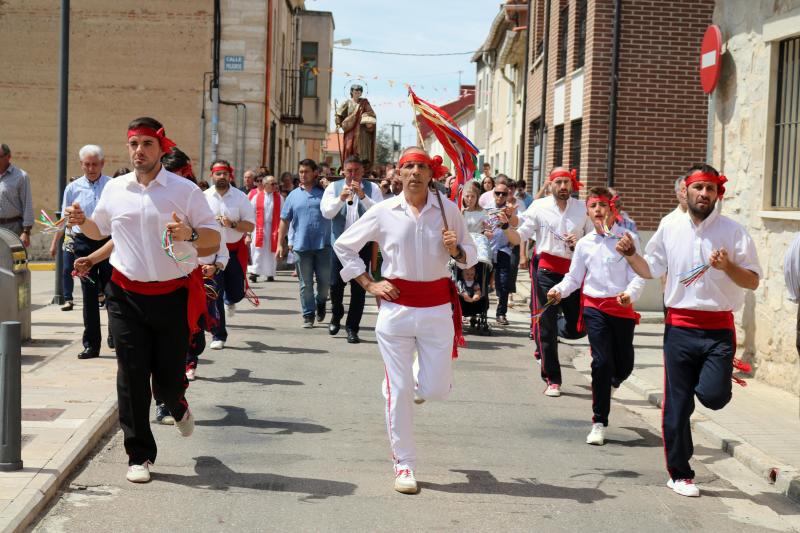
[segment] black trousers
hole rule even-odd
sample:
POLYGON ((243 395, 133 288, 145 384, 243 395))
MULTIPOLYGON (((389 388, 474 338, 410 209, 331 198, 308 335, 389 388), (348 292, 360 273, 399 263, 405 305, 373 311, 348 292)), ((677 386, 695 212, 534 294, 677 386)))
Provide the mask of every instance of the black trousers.
MULTIPOLYGON (((332 310, 331 322, 340 322, 345 314, 343 301, 346 283, 342 280, 340 273, 342 269, 342 265, 337 255, 332 252, 331 267, 331 276, 330 295, 332 310)), ((346 321, 346 329, 358 333, 365 303, 365 290, 354 279, 349 282, 350 288, 350 299, 346 321)), ((372 243, 369 243, 358 252, 360 257, 368 266, 371 260, 372 243)))
POLYGON ((175 420, 181 420, 188 409, 188 404, 184 396, 186 384, 185 369, 185 360, 189 342, 189 329, 187 321, 188 290, 181 289, 165 295, 149 296, 127 292, 111 281, 106 290, 108 312, 116 348, 118 368, 117 385, 120 424, 124 435, 124 445, 129 458, 129 464, 141 464, 146 461, 156 462, 157 448, 150 426, 150 404, 153 393, 164 402, 175 420))
POLYGON ((505 316, 507 313, 507 308, 509 296, 513 284, 511 279, 513 273, 518 267, 518 262, 514 264, 512 256, 502 251, 498 251, 496 261, 493 266, 495 274, 495 289, 497 298, 496 317, 505 316))
POLYGON ((634 352, 633 343, 635 320, 613 316, 593 308, 585 307, 583 311, 583 317, 590 343, 592 360, 591 365, 593 423, 601 423, 607 427, 610 409, 611 387, 617 387, 630 376, 634 365, 634 352))
MULTIPOLYGON (((112 270, 108 260, 104 260, 93 266, 87 277, 80 278, 83 302, 83 320, 84 324, 83 341, 83 347, 99 353, 102 339, 100 320, 100 313, 98 305, 98 297, 110 280, 112 270)), ((109 239, 95 241, 81 234, 75 234, 73 244, 74 254, 76 258, 86 257, 104 245, 109 239)))
MULTIPOLYGON (((538 330, 533 333, 541 359, 541 378, 549 384, 561 384, 562 380, 560 363, 558 357, 558 337, 560 333, 558 325, 558 308, 562 311, 565 321, 563 325, 565 329, 562 336, 566 338, 579 338, 584 335, 576 331, 580 312, 580 291, 575 291, 570 296, 563 298, 558 306, 553 305, 548 308, 537 322, 538 330)), ((564 275, 545 269, 539 269, 536 273, 536 292, 539 310, 543 307, 547 300, 547 292, 563 279, 564 275)))
POLYGON ((665 388, 663 406, 663 436, 666 454, 668 471, 672 479, 693 479, 695 474, 688 463, 693 454, 693 442, 691 432, 690 417, 695 407, 694 396, 707 408, 717 410, 725 406, 732 398, 732 364, 735 350, 733 330, 708 330, 666 325, 664 339, 665 388))
POLYGON ((217 323, 212 329, 212 336, 213 340, 218 340, 227 341, 228 333, 226 328, 225 309, 224 304, 235 304, 240 302, 245 297, 245 274, 236 256, 232 254, 225 269, 216 273, 214 278, 216 287, 218 292, 218 297, 215 303, 219 317, 217 323))

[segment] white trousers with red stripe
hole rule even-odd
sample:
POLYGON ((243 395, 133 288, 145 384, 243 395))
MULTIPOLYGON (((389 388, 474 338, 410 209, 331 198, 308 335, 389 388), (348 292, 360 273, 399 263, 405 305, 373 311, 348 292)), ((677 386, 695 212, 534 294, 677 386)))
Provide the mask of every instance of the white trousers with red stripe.
POLYGON ((386 420, 395 470, 415 469, 417 456, 412 427, 415 388, 418 396, 426 400, 442 400, 447 398, 452 387, 453 376, 452 367, 452 351, 454 331, 451 304, 425 308, 408 307, 384 301, 380 308, 375 330, 377 340, 385 366, 387 388, 384 392, 386 397, 386 420), (418 355, 419 373, 415 380, 412 369, 416 351, 418 355))

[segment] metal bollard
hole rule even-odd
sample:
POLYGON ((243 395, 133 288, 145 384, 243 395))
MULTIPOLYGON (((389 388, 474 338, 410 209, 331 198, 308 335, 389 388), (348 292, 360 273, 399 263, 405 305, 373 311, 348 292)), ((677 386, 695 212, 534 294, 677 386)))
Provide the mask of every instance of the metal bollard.
POLYGON ((21 456, 21 323, 16 321, 8 321, 0 323, 0 415, 2 419, 0 426, 0 471, 15 471, 23 468, 21 456))

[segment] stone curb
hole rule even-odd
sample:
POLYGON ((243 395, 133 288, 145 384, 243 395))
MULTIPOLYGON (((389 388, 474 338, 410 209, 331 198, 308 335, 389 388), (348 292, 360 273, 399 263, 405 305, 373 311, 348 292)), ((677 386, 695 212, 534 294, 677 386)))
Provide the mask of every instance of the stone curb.
MULTIPOLYGON (((747 442, 740 436, 726 429, 712 420, 703 419, 692 421, 692 428, 710 441, 714 447, 724 452, 734 458, 768 483, 773 485, 783 494, 796 503, 800 503, 800 473, 796 468, 784 464, 747 442)), ((663 393, 661 388, 655 388, 650 384, 632 374, 623 384, 623 386, 661 410, 663 393)), ((580 368, 579 372, 591 382, 591 373, 580 368)))
POLYGON ((0 526, 4 532, 21 532, 33 523, 58 492, 62 485, 97 444, 116 424, 118 410, 116 392, 109 394, 71 437, 41 469, 39 473, 33 477, 26 487, 0 515, 0 526))

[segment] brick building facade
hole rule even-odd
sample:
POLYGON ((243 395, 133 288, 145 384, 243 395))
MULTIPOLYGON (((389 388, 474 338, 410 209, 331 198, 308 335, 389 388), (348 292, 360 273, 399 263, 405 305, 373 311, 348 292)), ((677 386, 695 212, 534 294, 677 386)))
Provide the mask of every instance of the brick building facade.
MULTIPOLYGON (((620 2, 616 111, 616 135, 612 183, 623 199, 626 210, 644 232, 654 231, 661 217, 675 207, 673 181, 694 163, 705 160, 707 100, 699 85, 699 46, 704 30, 711 21, 714 4, 713 0, 640 0, 635 2, 620 2)), ((609 184, 609 156, 615 14, 615 0, 531 0, 528 29, 529 64, 527 93, 525 175, 532 178, 534 190, 549 168, 560 165, 577 168, 582 181, 590 186, 609 184), (543 81, 546 72, 547 82, 544 101, 545 113, 542 121, 543 81)))
MULTIPOLYGON (((146 114, 163 121, 167 133, 193 160, 196 174, 205 176, 213 154, 233 162, 239 180, 244 168, 266 163, 274 172, 295 171, 298 159, 321 156, 329 116, 333 28, 332 13, 305 10, 305 0, 169 0, 142 0, 134 6, 103 0, 72 0, 70 18, 70 60, 67 177, 81 175, 77 151, 85 144, 100 144, 106 151, 106 174, 122 166, 130 167, 123 137, 129 120, 146 114), (217 134, 213 134, 209 74, 213 70, 214 33, 219 35, 219 99, 236 105, 220 104, 217 134), (220 14, 219 32, 215 32, 215 10, 220 14)), ((60 2, 49 0, 0 0, 0 48, 9 52, 1 85, 0 113, 3 118, 0 142, 10 145, 13 162, 31 175, 35 213, 42 209, 52 212, 60 206, 57 187, 58 159, 59 45, 60 2)), ((51 237, 35 232, 32 238, 31 255, 44 258, 51 237)))

